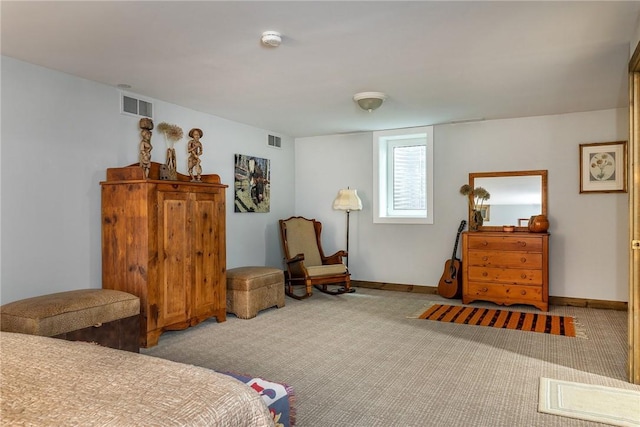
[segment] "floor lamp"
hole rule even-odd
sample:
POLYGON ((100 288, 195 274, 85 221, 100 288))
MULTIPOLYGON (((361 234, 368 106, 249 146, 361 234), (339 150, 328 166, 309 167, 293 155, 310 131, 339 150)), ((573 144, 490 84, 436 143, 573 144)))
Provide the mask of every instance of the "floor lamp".
MULTIPOLYGON (((346 235, 346 250, 347 252, 346 263, 347 269, 349 264, 349 219, 350 211, 362 210, 362 203, 357 194, 357 190, 348 188, 339 190, 338 194, 333 203, 333 209, 346 211, 347 218, 346 235)), ((351 288, 350 292, 355 292, 355 289, 351 288)))

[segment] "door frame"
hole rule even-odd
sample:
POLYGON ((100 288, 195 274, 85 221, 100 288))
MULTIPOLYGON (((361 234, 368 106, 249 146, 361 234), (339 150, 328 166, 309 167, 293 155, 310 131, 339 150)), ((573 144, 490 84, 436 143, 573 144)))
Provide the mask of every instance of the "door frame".
POLYGON ((629 185, 629 296, 628 311, 628 339, 629 343, 628 358, 628 379, 631 383, 640 384, 640 43, 638 43, 629 63, 629 148, 628 165, 631 179, 629 185), (634 242, 639 243, 637 247, 634 242))

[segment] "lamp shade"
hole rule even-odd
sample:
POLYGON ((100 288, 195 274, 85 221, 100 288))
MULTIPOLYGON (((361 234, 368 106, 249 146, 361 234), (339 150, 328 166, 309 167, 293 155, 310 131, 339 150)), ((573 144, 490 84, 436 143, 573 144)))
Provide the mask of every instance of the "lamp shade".
POLYGON ((333 203, 333 209, 349 211, 354 210, 362 210, 362 203, 360 198, 358 197, 356 189, 341 189, 333 203))

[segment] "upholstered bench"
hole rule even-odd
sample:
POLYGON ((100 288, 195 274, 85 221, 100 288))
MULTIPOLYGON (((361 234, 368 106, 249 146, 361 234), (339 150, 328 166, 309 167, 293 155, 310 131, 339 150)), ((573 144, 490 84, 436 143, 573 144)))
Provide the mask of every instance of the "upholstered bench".
POLYGON ((75 341, 89 341, 105 346, 139 353, 140 331, 140 302, 137 296, 121 291, 102 289, 84 289, 57 293, 25 299, 0 306, 0 330, 10 332, 52 337, 75 341))
POLYGON ((248 319, 256 317, 259 311, 275 306, 279 308, 285 306, 284 295, 284 274, 282 270, 274 268, 266 267, 250 266, 252 267, 240 267, 227 270, 227 312, 235 314, 238 318, 248 319))

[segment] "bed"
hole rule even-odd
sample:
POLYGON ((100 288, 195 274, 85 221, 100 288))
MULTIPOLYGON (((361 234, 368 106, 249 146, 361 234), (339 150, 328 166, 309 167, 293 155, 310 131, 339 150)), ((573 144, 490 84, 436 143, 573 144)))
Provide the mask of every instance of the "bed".
POLYGON ((2 425, 129 426, 273 426, 274 422, 266 404, 256 391, 232 377, 204 368, 179 363, 135 353, 117 350, 83 342, 74 342, 32 335, 0 332, 0 419, 2 425))

